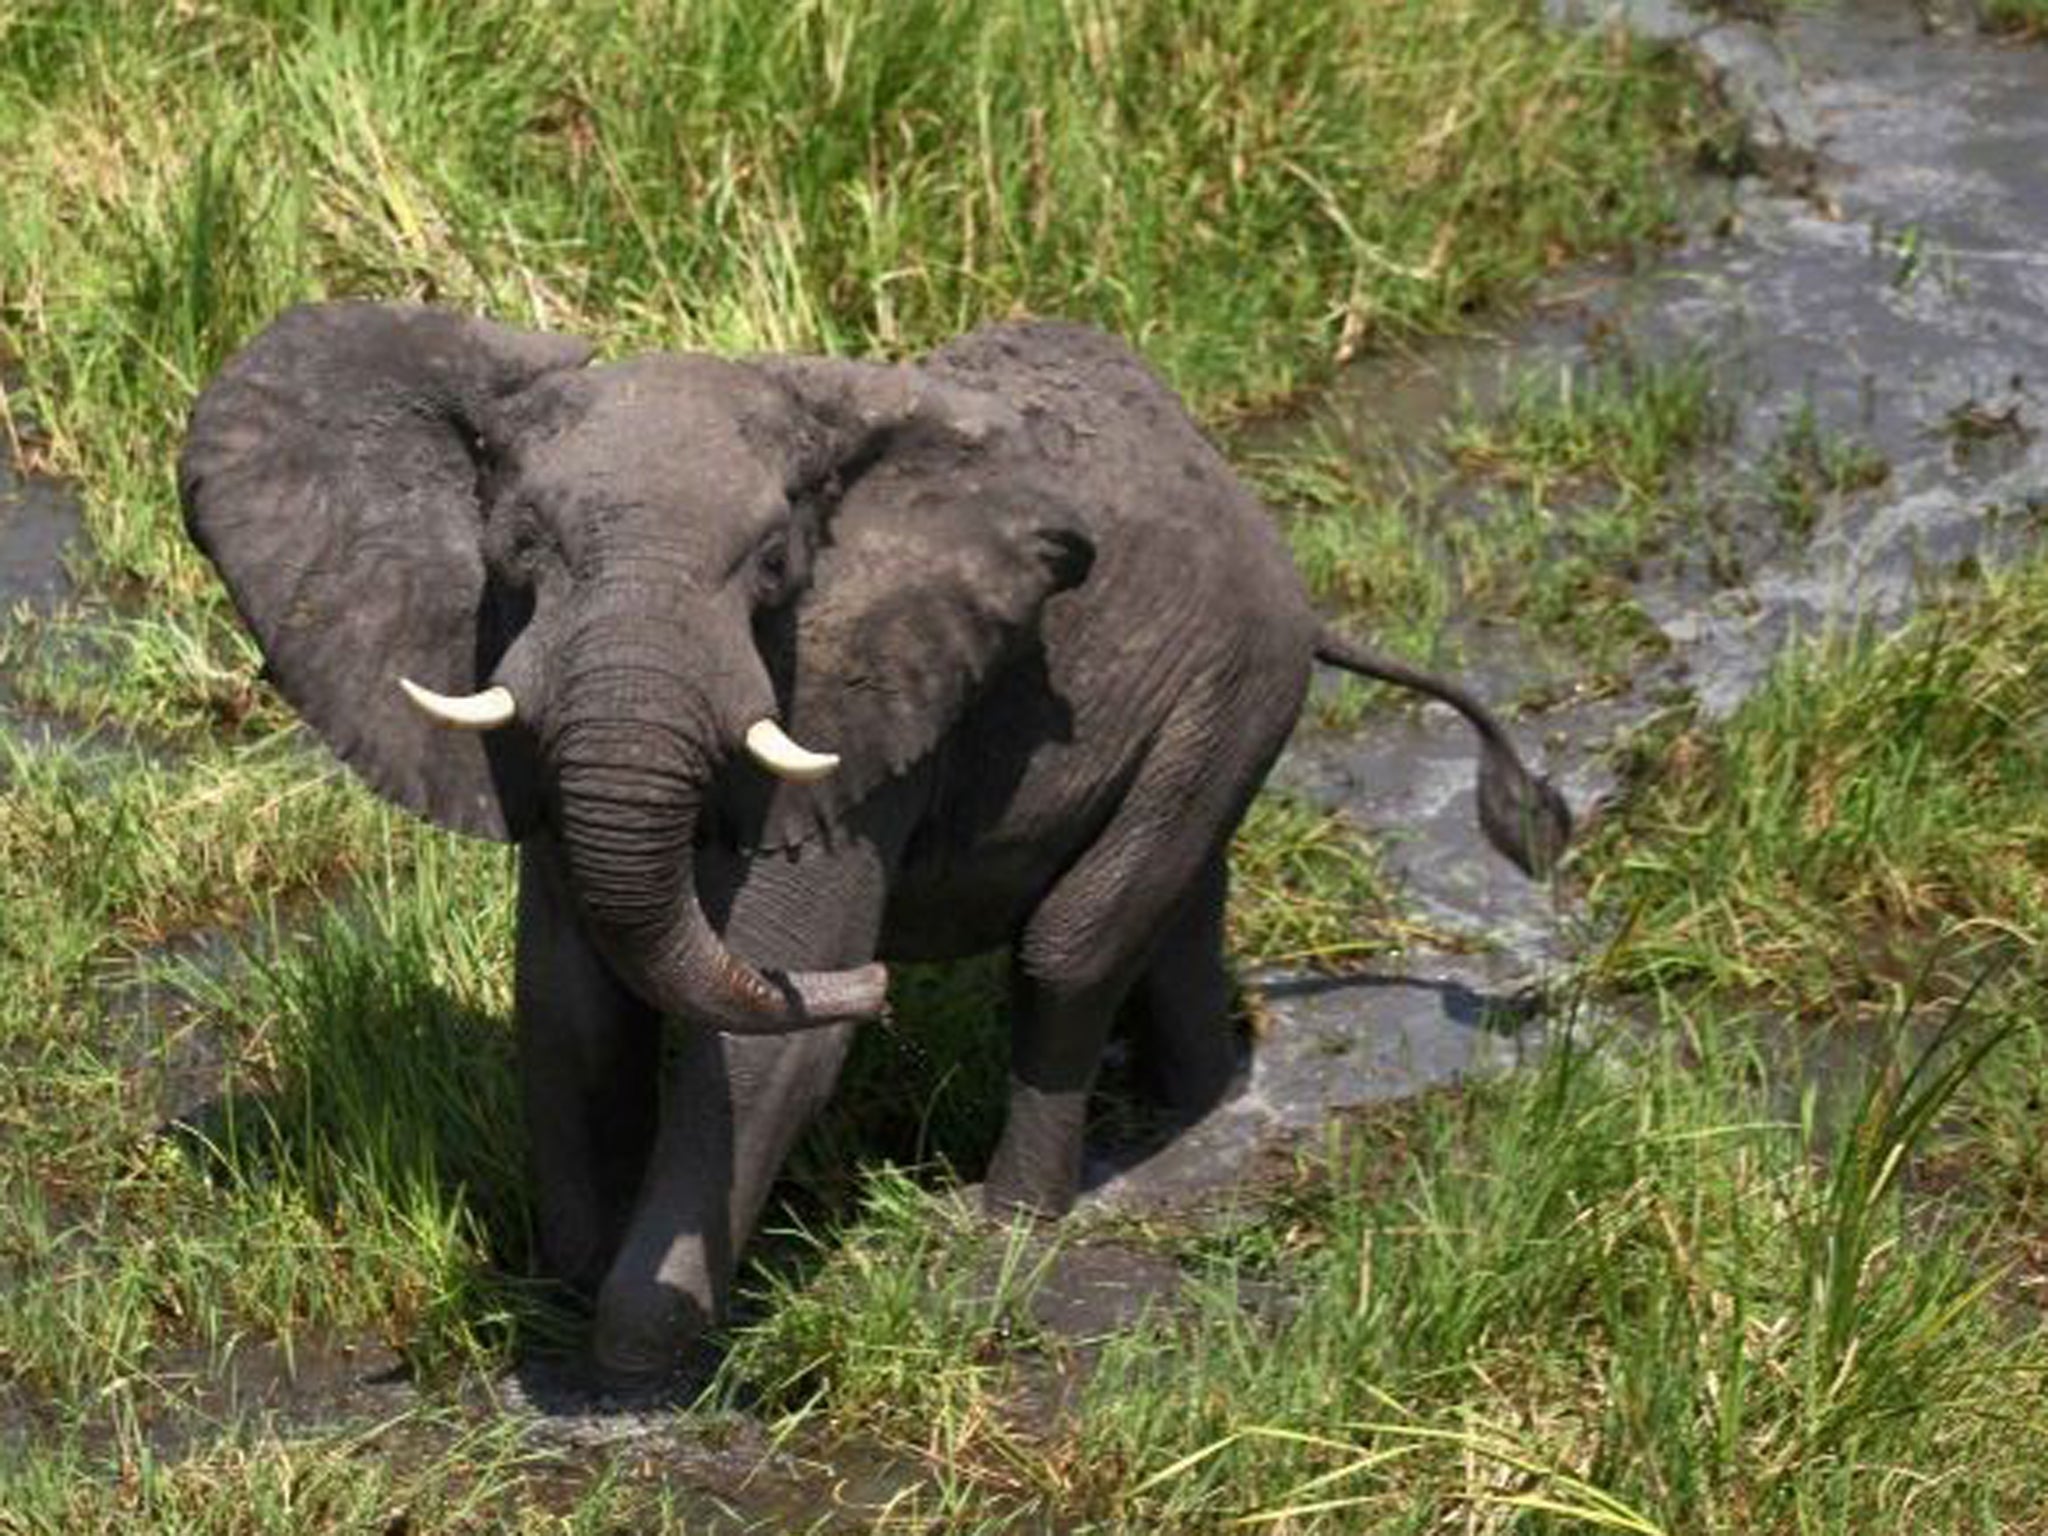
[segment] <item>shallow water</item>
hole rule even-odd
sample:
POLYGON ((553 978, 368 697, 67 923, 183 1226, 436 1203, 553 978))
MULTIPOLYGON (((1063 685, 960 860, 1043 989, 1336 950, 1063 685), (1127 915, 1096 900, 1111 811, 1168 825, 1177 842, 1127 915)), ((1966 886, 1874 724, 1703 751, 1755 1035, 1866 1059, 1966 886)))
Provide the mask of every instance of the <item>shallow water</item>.
MULTIPOLYGON (((67 562, 83 535, 76 501, 58 482, 18 472, 8 414, 0 409, 0 623, 20 611, 47 612, 67 598, 73 589, 67 562)), ((44 742, 64 734, 53 722, 20 710, 9 689, 5 668, 0 666, 0 731, 27 742, 44 742)))
POLYGON ((5 457, 0 455, 0 611, 12 610, 18 602, 45 608, 67 596, 72 589, 65 561, 81 527, 76 506, 60 488, 46 479, 18 477, 5 457))

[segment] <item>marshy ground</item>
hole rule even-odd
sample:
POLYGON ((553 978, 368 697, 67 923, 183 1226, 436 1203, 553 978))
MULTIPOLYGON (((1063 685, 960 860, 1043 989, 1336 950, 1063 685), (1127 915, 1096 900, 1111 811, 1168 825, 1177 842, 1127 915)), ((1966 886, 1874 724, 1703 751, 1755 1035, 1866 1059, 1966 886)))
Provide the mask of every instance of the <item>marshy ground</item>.
POLYGON ((2048 441, 2048 59, 2037 5, 1629 6, 1634 34, 1503 1, 1097 7, 1008 0, 978 7, 708 5, 626 29, 585 7, 0 7, 0 444, 0 1448, 0 1531, 605 1530, 2048 1531, 2048 441), (1245 1091, 1190 1134, 1163 1143, 1111 1080, 1085 1210, 1057 1229, 993 1228, 958 1198, 988 1149, 1002 1076, 993 969, 910 972, 788 1176, 744 1308, 706 1380, 630 1404, 592 1398, 574 1364, 580 1318, 533 1280, 509 1049, 509 861, 389 814, 298 735, 178 526, 170 468, 190 395, 236 342, 293 298, 359 292, 433 298, 640 346, 913 351, 985 316, 1055 311, 1124 331, 1191 397, 1275 509, 1326 606, 1363 636, 1476 677, 1590 816, 1582 849, 1553 889, 1488 862, 1472 824, 1464 728, 1348 686, 1322 693, 1241 838, 1233 925, 1249 1038, 1245 1091))

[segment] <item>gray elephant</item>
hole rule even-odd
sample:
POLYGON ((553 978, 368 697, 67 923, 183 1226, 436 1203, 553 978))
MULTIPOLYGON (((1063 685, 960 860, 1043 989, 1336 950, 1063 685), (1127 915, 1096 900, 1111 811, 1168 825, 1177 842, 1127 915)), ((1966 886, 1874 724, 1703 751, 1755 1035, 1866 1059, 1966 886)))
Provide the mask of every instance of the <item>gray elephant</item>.
POLYGON ((1523 768, 1495 720, 1454 685, 1387 663, 1320 630, 1276 530, 1165 386, 1119 341, 1061 323, 998 325, 900 367, 822 358, 655 355, 590 367, 591 346, 423 307, 337 302, 292 309, 229 362, 197 401, 179 471, 189 530, 221 571, 281 690, 340 756, 386 796, 450 828, 520 843, 516 1010, 544 1263, 595 1298, 597 1362, 622 1377, 662 1371, 723 1310, 737 1261, 782 1159, 836 1079, 857 1021, 882 1009, 886 960, 943 959, 1008 947, 1014 976, 1009 1105, 984 1192, 992 1207, 1063 1213, 1077 1195, 1086 1100, 1115 1014, 1128 999, 1149 1074, 1171 1109, 1192 1115, 1223 1095, 1235 1069, 1222 938, 1228 840, 1299 715, 1315 657, 1424 691, 1457 707, 1481 734, 1480 819, 1493 844, 1529 873, 1547 871, 1570 834, 1562 798, 1523 768))

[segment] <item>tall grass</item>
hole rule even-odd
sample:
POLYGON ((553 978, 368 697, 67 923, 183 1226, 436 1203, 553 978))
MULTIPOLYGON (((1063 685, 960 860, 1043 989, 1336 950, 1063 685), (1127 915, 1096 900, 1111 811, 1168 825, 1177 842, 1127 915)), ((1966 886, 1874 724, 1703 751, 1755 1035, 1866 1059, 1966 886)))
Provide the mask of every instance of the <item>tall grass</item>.
POLYGON ((0 1187, 10 1219, 0 1240, 0 1265, 15 1277, 0 1295, 0 1359, 12 1380, 37 1387, 64 1416, 100 1426, 148 1410, 162 1353, 199 1350, 201 1379, 226 1368, 240 1340, 377 1334, 425 1374, 500 1347, 523 1290, 511 1277, 527 1268, 522 1160, 507 1027, 510 883, 501 851, 434 843, 415 864, 386 866, 361 894, 361 910, 336 912, 298 940, 258 935, 239 964, 211 957, 159 966, 160 1001, 139 1003, 145 1029, 197 1016, 220 1050, 217 1064, 190 1085, 186 1103, 109 1114, 132 1066, 121 1059, 116 1014, 103 1000, 80 1000, 61 1017, 80 1032, 16 1036, 42 1054, 37 1073, 9 1074, 0 1108, 37 1122, 25 1136, 0 1143, 0 1187))
POLYGON ((1591 894, 1622 934, 1604 963, 1610 976, 1632 987, 1709 983, 1795 1012, 1858 1004, 1885 1011, 1915 982, 1927 954, 1944 947, 1962 960, 1948 965, 1950 995, 1985 946, 2038 954, 2048 938, 2048 753, 2039 665, 2048 643, 2048 563, 2038 561, 1990 580, 1981 595, 1939 605, 1892 639, 1847 632, 1794 649, 1736 715, 1719 730, 1675 729, 1647 749, 1639 791, 1595 852, 1591 894))
POLYGON ((54 466, 81 480, 99 585, 190 631, 177 646, 113 647, 106 708, 154 722, 139 665, 153 694, 192 694, 195 714, 253 659, 219 614, 218 589, 177 530, 170 467, 188 401, 230 349, 291 300, 338 293, 427 298, 599 336, 613 350, 663 346, 913 352, 975 322, 1030 311, 1089 319, 1127 334, 1206 409, 1296 389, 1369 337, 1453 323, 1473 305, 1511 293, 1564 252, 1653 232, 1671 211, 1667 156, 1692 99, 1622 46, 1545 32, 1532 4, 1355 0, 1342 6, 1246 6, 1203 0, 752 4, 596 5, 74 6, 53 2, 14 7, 0 23, 0 176, 38 195, 13 201, 0 238, 0 345, 17 357, 54 466))
POLYGON ((1178 1254, 1182 1278, 1134 1329, 1084 1341, 1045 1335, 1030 1305, 1057 1253, 1030 1267, 985 1229, 970 1239, 889 1181, 819 1274, 744 1333, 730 1366, 788 1411, 877 1427, 944 1464, 940 1475, 1091 1529, 1369 1531, 1609 1529, 1644 1533, 2020 1529, 2048 1496, 2048 1424, 2037 1411, 2048 1359, 2039 1323, 2013 1318, 1992 1295, 2002 1271, 1978 1262, 1974 1226, 1912 1179, 1964 1082, 2009 1033, 1965 1009, 1930 1043, 1899 1034, 1857 1079, 1786 1092, 1796 1062, 1761 1059, 1754 1036, 1701 1014, 1653 1045, 1558 1048, 1540 1069, 1353 1120, 1256 1222, 1137 1236, 1178 1254), (1034 1382, 1100 1352, 1063 1416, 1032 1411, 1034 1382))

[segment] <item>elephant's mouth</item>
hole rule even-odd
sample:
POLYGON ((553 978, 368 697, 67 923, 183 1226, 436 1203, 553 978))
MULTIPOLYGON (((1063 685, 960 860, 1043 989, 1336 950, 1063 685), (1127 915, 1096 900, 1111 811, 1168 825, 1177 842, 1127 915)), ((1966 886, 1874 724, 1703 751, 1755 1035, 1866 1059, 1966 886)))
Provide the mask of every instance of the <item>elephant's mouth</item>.
MULTIPOLYGON (((759 969, 733 954, 713 930, 696 891, 695 853, 705 773, 649 762, 637 747, 633 722, 615 720, 595 725, 574 723, 554 733, 556 772, 555 817, 575 889, 599 946, 626 981, 652 1005, 732 1033, 771 1033, 876 1016, 884 1006, 888 973, 879 963, 832 971, 792 972, 759 969)), ((439 695, 401 678, 408 699, 442 726, 470 730, 500 729, 518 718, 518 700, 502 682, 466 698, 439 695)), ((797 782, 813 782, 836 770, 838 758, 794 743, 773 720, 762 716, 739 733, 746 752, 770 772, 797 782)))

